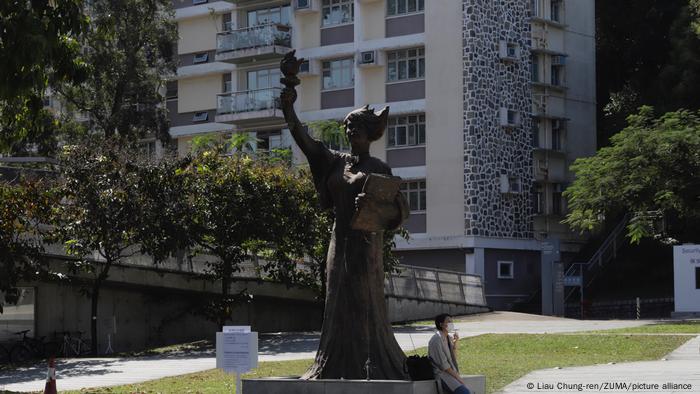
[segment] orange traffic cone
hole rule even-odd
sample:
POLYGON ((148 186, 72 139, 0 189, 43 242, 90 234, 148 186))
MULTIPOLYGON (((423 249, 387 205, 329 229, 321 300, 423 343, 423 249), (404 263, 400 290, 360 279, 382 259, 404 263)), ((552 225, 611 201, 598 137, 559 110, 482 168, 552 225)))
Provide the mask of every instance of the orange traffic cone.
POLYGON ((55 367, 55 361, 52 356, 49 361, 49 365, 48 370, 46 383, 44 391, 44 394, 57 394, 56 380, 55 367))

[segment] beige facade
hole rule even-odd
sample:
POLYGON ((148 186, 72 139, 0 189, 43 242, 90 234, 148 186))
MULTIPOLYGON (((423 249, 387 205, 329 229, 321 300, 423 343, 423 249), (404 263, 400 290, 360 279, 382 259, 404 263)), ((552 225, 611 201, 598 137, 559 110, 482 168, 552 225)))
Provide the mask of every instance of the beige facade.
MULTIPOLYGON (((230 10, 178 21, 180 31, 179 54, 215 52, 209 61, 230 64, 231 70, 179 80, 179 113, 216 109, 215 122, 231 125, 227 132, 244 132, 263 137, 262 150, 281 143, 290 144, 281 115, 275 108, 280 83, 266 77, 266 70, 275 70, 283 54, 292 49, 309 61, 298 88, 297 111, 302 121, 341 120, 351 109, 368 104, 378 109, 390 105, 392 121, 383 138, 372 145, 371 154, 386 161, 407 183, 406 192, 413 207, 407 227, 412 233, 411 242, 398 242, 398 251, 411 263, 457 268, 489 276, 489 260, 504 259, 507 251, 531 265, 540 240, 550 236, 563 239, 562 251, 574 253, 584 241, 560 223, 567 206, 560 193, 572 179, 567 167, 577 158, 595 153, 595 49, 594 0, 512 0, 531 4, 531 48, 520 48, 532 52, 533 78, 527 90, 532 92, 532 113, 519 115, 533 118, 532 170, 535 184, 523 186, 521 193, 533 193, 532 239, 513 239, 465 235, 465 133, 465 110, 463 100, 467 79, 464 74, 465 6, 463 1, 343 0, 325 9, 323 0, 303 1, 234 1, 230 10), (439 261, 429 261, 431 250, 439 261), (424 3, 424 9, 408 9, 424 3)), ((297 148, 293 148, 295 164, 305 161, 297 148)), ((185 150, 190 134, 180 142, 185 150)))

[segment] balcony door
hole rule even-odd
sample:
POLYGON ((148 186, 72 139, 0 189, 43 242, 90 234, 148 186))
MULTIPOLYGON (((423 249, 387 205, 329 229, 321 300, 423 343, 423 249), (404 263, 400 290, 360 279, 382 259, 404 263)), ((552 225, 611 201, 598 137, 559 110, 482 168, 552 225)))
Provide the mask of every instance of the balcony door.
POLYGON ((290 25, 291 13, 291 6, 284 6, 282 7, 277 7, 267 8, 250 11, 248 11, 248 27, 269 24, 279 24, 290 25))
POLYGON ((249 71, 247 73, 247 83, 251 104, 255 110, 260 110, 274 107, 274 103, 279 94, 280 82, 281 74, 279 69, 276 68, 272 69, 268 69, 249 71))

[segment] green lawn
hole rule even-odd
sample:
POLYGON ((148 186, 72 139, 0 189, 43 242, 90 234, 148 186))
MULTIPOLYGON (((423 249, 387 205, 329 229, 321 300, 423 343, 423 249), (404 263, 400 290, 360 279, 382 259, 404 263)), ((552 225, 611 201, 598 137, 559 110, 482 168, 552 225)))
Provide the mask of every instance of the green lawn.
POLYGON ((654 324, 646 325, 637 327, 616 329, 608 330, 592 331, 592 333, 630 333, 653 334, 700 334, 700 321, 682 321, 680 322, 674 322, 654 324))
MULTIPOLYGON (((460 340, 460 348, 458 356, 461 371, 465 374, 482 374, 486 376, 487 392, 493 392, 533 370, 546 368, 587 365, 605 363, 659 359, 688 340, 688 336, 637 336, 567 335, 549 334, 541 335, 519 334, 490 334, 460 340)), ((203 372, 156 380, 139 384, 100 389, 62 392, 71 394, 86 393, 104 394, 109 393, 149 394, 164 393, 232 393, 233 376, 223 374, 216 369, 203 372)), ((288 376, 298 376, 310 365, 310 359, 300 361, 272 362, 261 363, 258 369, 245 377, 288 376)), ((425 354, 426 348, 419 349, 417 353, 425 354)))

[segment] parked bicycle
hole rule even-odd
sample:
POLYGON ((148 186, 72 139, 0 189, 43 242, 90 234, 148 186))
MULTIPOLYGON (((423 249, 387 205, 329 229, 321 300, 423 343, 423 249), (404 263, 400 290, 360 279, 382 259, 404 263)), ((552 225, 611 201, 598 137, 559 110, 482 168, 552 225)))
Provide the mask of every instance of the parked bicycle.
POLYGON ((63 337, 63 341, 58 350, 59 354, 65 357, 73 357, 85 355, 90 354, 91 348, 87 340, 82 338, 82 332, 78 331, 78 336, 76 337, 71 336, 70 332, 64 332, 63 337))
POLYGON ((9 353, 9 360, 13 363, 21 363, 34 358, 42 358, 46 356, 47 344, 43 341, 44 337, 34 338, 27 335, 30 330, 23 330, 14 334, 23 336, 19 341, 12 346, 9 353))

